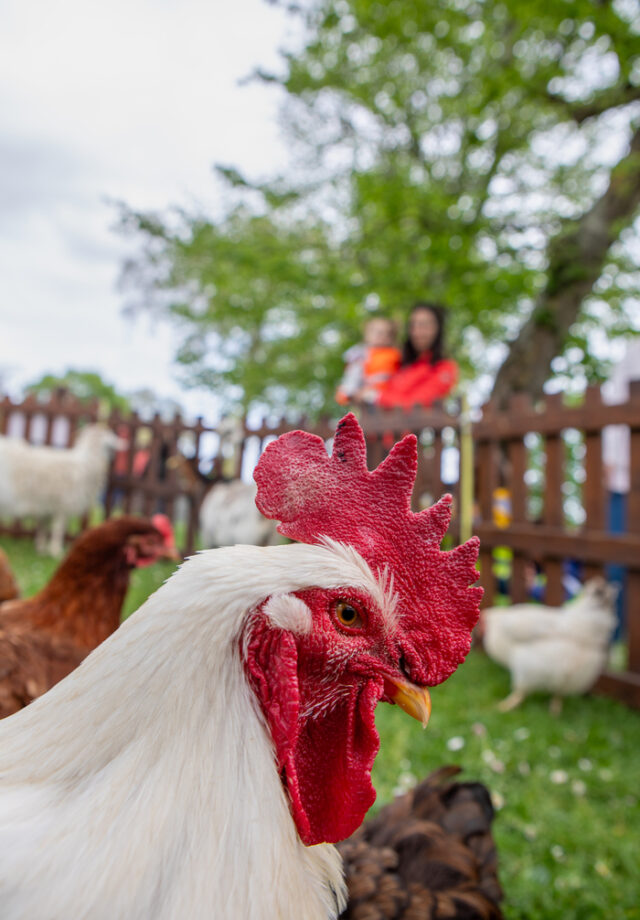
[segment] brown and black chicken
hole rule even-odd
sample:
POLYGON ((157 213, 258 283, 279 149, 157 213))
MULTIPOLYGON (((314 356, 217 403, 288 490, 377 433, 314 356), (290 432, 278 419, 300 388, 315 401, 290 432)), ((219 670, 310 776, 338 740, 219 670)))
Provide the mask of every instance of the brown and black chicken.
POLYGON ((476 782, 459 782, 454 779, 461 769, 456 766, 445 766, 435 771, 415 788, 383 808, 376 817, 364 823, 352 837, 337 845, 344 862, 349 900, 340 920, 489 920, 499 920, 502 916, 499 906, 502 893, 497 874, 497 853, 491 830, 493 807, 486 787, 476 782))

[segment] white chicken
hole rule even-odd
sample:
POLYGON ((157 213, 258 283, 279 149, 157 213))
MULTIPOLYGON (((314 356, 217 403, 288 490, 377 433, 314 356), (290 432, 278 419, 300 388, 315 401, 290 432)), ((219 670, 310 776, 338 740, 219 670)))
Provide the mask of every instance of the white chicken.
POLYGON ((188 459, 179 453, 168 459, 168 467, 178 470, 185 485, 191 494, 200 500, 199 527, 202 544, 206 548, 245 544, 261 546, 279 544, 276 523, 260 514, 255 503, 257 489, 254 482, 247 483, 240 479, 213 481, 199 471, 197 458, 188 459))
POLYGON ((226 482, 218 482, 208 490, 202 502, 199 515, 200 533, 203 544, 207 547, 217 547, 233 545, 239 543, 263 546, 279 543, 276 528, 273 521, 268 520, 259 513, 255 505, 256 491, 255 484, 236 479, 226 482))
POLYGON ((338 916, 345 899, 340 856, 331 844, 352 834, 375 798, 370 771, 379 746, 373 712, 378 701, 395 702, 424 722, 430 709, 427 687, 447 678, 467 654, 482 592, 475 582, 476 539, 445 553, 438 548, 450 518, 450 496, 420 514, 411 514, 409 501, 416 470, 416 438, 408 435, 373 473, 367 470, 364 437, 353 415, 339 424, 330 459, 320 438, 294 431, 268 446, 256 470, 259 508, 282 521, 282 533, 303 543, 273 547, 239 546, 204 552, 192 558, 73 673, 25 709, 0 723, 0 916, 5 920, 277 920, 325 920, 338 916))
POLYGON ((507 711, 519 705, 530 692, 543 691, 553 693, 552 710, 559 713, 563 696, 585 693, 590 689, 606 665, 609 646, 616 622, 614 605, 617 589, 599 577, 589 581, 574 600, 557 609, 536 604, 518 604, 508 607, 485 608, 480 616, 484 649, 492 659, 510 670, 512 691, 499 705, 500 711, 507 711))

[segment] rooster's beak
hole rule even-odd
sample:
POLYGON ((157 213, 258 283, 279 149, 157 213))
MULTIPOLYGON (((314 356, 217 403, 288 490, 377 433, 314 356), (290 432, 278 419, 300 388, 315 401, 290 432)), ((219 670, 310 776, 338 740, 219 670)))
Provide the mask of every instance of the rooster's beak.
POLYGON ((431 713, 431 701, 428 689, 400 679, 393 679, 386 677, 385 682, 385 691, 388 697, 408 714, 422 723, 423 727, 426 727, 431 713))

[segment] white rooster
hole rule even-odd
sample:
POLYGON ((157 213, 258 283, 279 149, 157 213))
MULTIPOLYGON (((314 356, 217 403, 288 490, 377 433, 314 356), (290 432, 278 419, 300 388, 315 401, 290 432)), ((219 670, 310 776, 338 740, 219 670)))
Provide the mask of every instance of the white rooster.
POLYGON ((510 670, 512 691, 499 705, 500 711, 507 711, 519 705, 530 692, 543 691, 553 693, 551 710, 559 714, 562 696, 586 693, 605 668, 611 638, 616 626, 615 607, 616 587, 599 578, 594 578, 587 583, 577 598, 559 609, 536 604, 518 604, 508 607, 486 608, 481 615, 481 628, 484 648, 489 656, 510 670))
POLYGON ((340 858, 332 843, 352 834, 376 796, 369 777, 378 746, 373 712, 378 701, 395 702, 425 722, 430 708, 427 686, 444 681, 466 656, 482 590, 475 587, 476 540, 445 553, 438 548, 450 517, 450 498, 417 515, 408 506, 416 468, 416 438, 407 436, 375 471, 367 472, 364 437, 353 415, 339 424, 330 459, 320 438, 300 432, 289 433, 267 447, 256 472, 259 508, 282 521, 281 532, 304 543, 271 547, 239 546, 204 552, 191 559, 71 675, 24 710, 0 723, 0 917, 7 920, 325 920, 336 917, 345 902, 340 858))

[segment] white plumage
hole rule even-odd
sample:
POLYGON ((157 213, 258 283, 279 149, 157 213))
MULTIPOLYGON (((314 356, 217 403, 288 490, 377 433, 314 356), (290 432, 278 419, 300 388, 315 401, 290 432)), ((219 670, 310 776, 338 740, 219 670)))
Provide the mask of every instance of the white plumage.
MULTIPOLYGON (((305 847, 299 839, 274 761, 274 752, 259 707, 245 677, 239 640, 244 623, 261 600, 311 586, 359 588, 380 601, 385 591, 354 549, 330 542, 326 545, 294 545, 263 548, 239 546, 204 552, 192 558, 70 676, 24 710, 0 723, 0 910, 2 920, 218 920, 325 920, 336 915, 344 900, 340 859, 332 845, 305 847)), ((304 611, 294 604, 273 602, 272 610, 292 627, 304 629, 304 611)))
POLYGON ((503 711, 514 707, 530 692, 545 691, 560 696, 585 693, 594 683, 606 665, 609 644, 615 627, 614 603, 617 589, 600 579, 591 579, 575 600, 558 609, 535 604, 519 604, 508 607, 487 608, 482 613, 484 647, 488 655, 511 672, 512 692, 501 705, 503 711))

